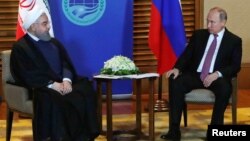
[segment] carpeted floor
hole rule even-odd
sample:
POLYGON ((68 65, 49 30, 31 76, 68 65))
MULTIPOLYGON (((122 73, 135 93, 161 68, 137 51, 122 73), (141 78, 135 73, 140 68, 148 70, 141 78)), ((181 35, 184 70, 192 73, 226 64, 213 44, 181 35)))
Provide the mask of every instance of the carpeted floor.
MULTIPOLYGON (((202 141, 205 135, 206 130, 209 123, 210 122, 211 110, 188 110, 188 127, 181 127, 182 133, 182 141, 202 141)), ((31 120, 27 119, 20 120, 14 120, 13 125, 11 141, 32 141, 31 120)), ((129 130, 135 128, 135 115, 113 115, 113 126, 114 130, 122 129, 123 130, 129 130)), ((168 113, 164 112, 159 112, 155 114, 155 141, 164 141, 160 139, 160 135, 167 131, 168 125, 168 113)), ((250 124, 250 108, 238 108, 238 115, 237 113, 238 119, 238 124, 250 124)), ((5 141, 6 120, 0 120, 0 141, 5 141)), ((142 124, 143 131, 146 135, 148 132, 148 123, 147 125, 148 118, 148 114, 143 112, 142 119, 143 123, 142 124)), ((231 121, 231 111, 232 110, 228 109, 225 114, 225 123, 230 125, 231 121)), ((106 141, 105 135, 100 135, 95 141, 106 141)), ((107 117, 103 116, 103 129, 106 130, 106 118, 107 117)))

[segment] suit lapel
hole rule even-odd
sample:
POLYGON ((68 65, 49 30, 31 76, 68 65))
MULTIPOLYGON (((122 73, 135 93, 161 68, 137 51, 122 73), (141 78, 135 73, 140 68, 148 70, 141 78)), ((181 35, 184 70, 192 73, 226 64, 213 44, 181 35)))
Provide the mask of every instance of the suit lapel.
POLYGON ((206 32, 205 34, 204 32, 205 36, 200 36, 202 37, 204 37, 200 39, 200 43, 197 44, 200 45, 201 45, 199 49, 198 54, 199 58, 198 56, 199 60, 199 62, 198 62, 199 64, 205 52, 206 47, 210 33, 206 30, 206 32))
POLYGON ((222 59, 224 55, 222 54, 225 54, 228 50, 227 46, 228 48, 228 41, 230 41, 229 38, 229 32, 226 28, 224 34, 225 35, 223 35, 221 43, 219 48, 215 62, 215 64, 214 68, 218 68, 216 67, 220 65, 219 63, 220 61, 218 60, 222 60, 222 59))

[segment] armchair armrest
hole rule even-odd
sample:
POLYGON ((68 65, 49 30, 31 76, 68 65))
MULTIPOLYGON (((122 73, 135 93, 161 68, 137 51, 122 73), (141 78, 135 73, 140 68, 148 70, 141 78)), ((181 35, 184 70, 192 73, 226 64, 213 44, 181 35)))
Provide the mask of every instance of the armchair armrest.
POLYGON ((18 111, 20 111, 24 113, 30 114, 34 113, 32 112, 33 110, 32 101, 33 100, 29 99, 29 93, 28 89, 27 89, 23 87, 7 83, 4 86, 3 91, 4 89, 5 98, 6 102, 9 107, 10 108, 14 110, 18 109, 18 111))

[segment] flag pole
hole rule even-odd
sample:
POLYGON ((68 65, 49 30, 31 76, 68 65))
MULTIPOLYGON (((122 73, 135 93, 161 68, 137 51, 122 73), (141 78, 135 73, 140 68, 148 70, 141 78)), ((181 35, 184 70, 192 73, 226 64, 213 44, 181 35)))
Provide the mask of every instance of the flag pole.
POLYGON ((155 103, 154 110, 154 111, 159 112, 168 111, 168 101, 162 99, 162 76, 161 74, 158 80, 158 98, 155 103))

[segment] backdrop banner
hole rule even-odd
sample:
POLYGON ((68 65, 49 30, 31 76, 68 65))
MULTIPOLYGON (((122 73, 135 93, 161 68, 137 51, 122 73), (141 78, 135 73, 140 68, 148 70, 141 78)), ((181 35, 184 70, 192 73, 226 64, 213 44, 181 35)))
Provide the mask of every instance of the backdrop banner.
MULTIPOLYGON (((116 55, 121 55, 126 56, 132 59, 133 47, 133 0, 49 0, 49 4, 55 37, 59 39, 65 46, 79 75, 88 76, 91 80, 94 75, 100 73, 100 69, 104 66, 104 62, 116 55)), ((126 80, 120 81, 113 81, 113 94, 125 94, 132 93, 132 80, 126 80)))

